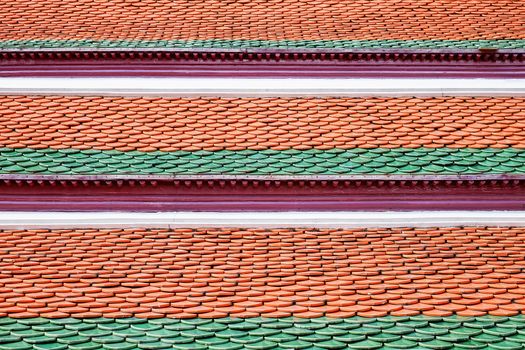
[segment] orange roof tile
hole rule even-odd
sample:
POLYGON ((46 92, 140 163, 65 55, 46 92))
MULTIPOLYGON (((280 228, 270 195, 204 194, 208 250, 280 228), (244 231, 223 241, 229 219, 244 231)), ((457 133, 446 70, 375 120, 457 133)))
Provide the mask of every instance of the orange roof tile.
POLYGON ((135 316, 141 318, 172 317, 286 317, 292 315, 299 317, 349 317, 355 315, 370 317, 414 315, 445 316, 454 314, 511 316, 525 311, 525 276, 523 272, 525 228, 458 227, 454 228, 424 229, 411 228, 334 230, 284 229, 186 229, 164 230, 129 229, 121 230, 34 230, 0 231, 0 316, 61 318, 66 317, 135 316))
POLYGON ((130 151, 172 151, 266 149, 281 150, 290 149, 411 148, 425 147, 430 148, 450 147, 455 148, 525 148, 525 98, 474 98, 466 97, 444 98, 328 98, 324 99, 270 98, 147 98, 2 96, 0 100, 0 147, 17 148, 67 148, 130 151))
POLYGON ((470 40, 525 39, 525 29, 523 25, 525 10, 522 1, 510 0, 481 0, 471 1, 455 0, 439 1, 403 0, 326 0, 322 1, 300 0, 219 1, 215 0, 189 1, 155 0, 96 1, 88 0, 56 0, 48 1, 9 0, 0 2, 0 41, 32 40, 110 40, 132 41, 215 40, 310 41, 386 40, 470 40))

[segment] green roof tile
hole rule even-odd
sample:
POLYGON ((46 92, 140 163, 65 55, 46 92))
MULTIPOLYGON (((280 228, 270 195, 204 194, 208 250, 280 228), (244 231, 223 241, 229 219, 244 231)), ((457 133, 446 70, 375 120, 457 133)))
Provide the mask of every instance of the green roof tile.
POLYGON ((173 344, 173 348, 175 349, 184 350, 206 350, 207 348, 205 345, 194 342, 190 343, 176 344, 173 344))
POLYGON ((58 343, 42 343, 40 344, 34 344, 34 347, 32 348, 39 350, 59 350, 74 349, 71 347, 69 347, 66 345, 58 343))
POLYGON ((386 345, 390 346, 391 348, 404 349, 409 349, 414 347, 417 346, 417 343, 413 341, 405 339, 401 339, 390 342, 389 341, 386 345))
POLYGON ((523 345, 519 343, 511 341, 506 340, 506 341, 497 342, 488 344, 489 348, 499 350, 518 350, 523 349, 523 345))
POLYGON ((10 162, 0 161, 0 173, 35 174, 73 174, 94 175, 98 174, 177 175, 202 174, 215 175, 237 175, 242 174, 265 175, 308 175, 331 174, 345 175, 360 174, 410 174, 414 175, 437 174, 517 174, 525 172, 525 149, 481 149, 474 151, 468 148, 372 149, 320 150, 315 152, 291 150, 275 151, 271 150, 251 151, 233 151, 227 150, 215 151, 137 152, 62 150, 45 149, 41 150, 0 148, 0 158, 10 162), (157 163, 162 163, 161 167, 151 166, 157 163), (129 160, 123 160, 122 156, 128 156, 129 160))
POLYGON ((347 344, 340 342, 336 340, 328 340, 324 341, 318 342, 317 341, 316 346, 325 349, 331 349, 329 350, 336 349, 343 349, 347 347, 347 344))
POLYGON ((118 342, 120 343, 105 344, 103 345, 103 349, 112 350, 130 350, 136 348, 135 344, 122 342, 118 342))
POLYGON ((31 344, 24 341, 15 341, 17 342, 12 342, 8 343, 0 344, 0 349, 5 350, 28 350, 32 349, 32 345, 31 344))
POLYGON ((5 336, 0 337, 0 350, 22 349, 57 350, 93 350, 97 349, 118 350, 145 349, 210 349, 225 350, 248 349, 258 350, 275 349, 382 349, 483 349, 508 350, 523 349, 525 344, 525 336, 517 333, 525 322, 524 318, 488 317, 470 318, 445 317, 438 320, 424 316, 414 318, 392 317, 387 318, 367 319, 358 317, 346 319, 267 319, 256 321, 233 319, 194 319, 186 323, 144 319, 144 322, 138 323, 132 319, 120 319, 118 323, 111 319, 87 320, 57 320, 53 323, 60 328, 47 334, 34 329, 43 325, 41 321, 26 319, 9 322, 2 321, 3 326, 12 326, 5 336), (104 325, 118 325, 130 328, 123 329, 108 327, 104 331, 97 328, 104 325), (176 325, 185 325, 190 327, 182 331, 167 329, 176 325), (78 325, 93 325, 97 327, 85 331, 78 325), (337 328, 342 325, 352 325, 357 327, 351 329, 337 328), (303 326, 316 325, 321 327, 312 330, 303 326), (70 325, 78 326, 79 330, 65 329, 70 325), (130 325, 142 325, 137 329, 132 329, 130 325), (205 327, 205 331, 196 327, 205 327), (275 328, 267 328, 271 324, 275 328))
POLYGON ((66 48, 70 49, 79 48, 132 48, 136 49, 159 48, 200 49, 208 48, 215 49, 237 49, 260 48, 292 49, 296 48, 327 49, 364 49, 368 48, 385 49, 401 48, 406 49, 474 49, 487 47, 505 49, 516 49, 525 48, 525 40, 515 39, 471 40, 281 40, 277 41, 265 40, 237 40, 219 39, 197 40, 93 40, 89 39, 77 40, 64 40, 52 39, 48 40, 37 39, 33 40, 16 40, 0 41, 0 49, 9 49, 66 48))
POLYGON ((67 349, 76 350, 95 350, 104 348, 100 344, 93 342, 84 342, 86 343, 77 344, 73 344, 66 347, 67 349))
POLYGON ((377 349, 382 347, 382 343, 376 341, 370 340, 364 340, 359 342, 348 344, 349 349, 362 350, 377 349))
POLYGON ((261 340, 263 341, 247 344, 244 346, 249 349, 260 350, 267 350, 277 348, 277 347, 279 344, 275 342, 266 340, 261 340))

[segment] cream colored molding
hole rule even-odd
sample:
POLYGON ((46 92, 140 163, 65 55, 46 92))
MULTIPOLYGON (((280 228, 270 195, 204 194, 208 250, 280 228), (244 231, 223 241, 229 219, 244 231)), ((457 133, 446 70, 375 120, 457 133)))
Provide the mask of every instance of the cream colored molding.
POLYGON ((369 97, 378 96, 389 97, 416 96, 525 96, 525 79, 488 79, 484 78, 468 79, 457 79, 447 78, 429 79, 387 78, 383 79, 325 78, 183 78, 165 77, 161 78, 131 77, 63 78, 65 77, 47 78, 38 77, 34 78, 18 77, 16 78, 0 78, 0 94, 77 95, 120 96, 148 96, 181 97, 216 96, 221 97, 310 97, 369 97))
POLYGON ((279 228, 358 228, 362 227, 375 228, 402 227, 445 227, 468 226, 525 226, 525 211, 411 211, 409 212, 159 212, 155 213, 139 212, 0 212, 0 229, 39 229, 94 228, 202 228, 210 227, 279 228))

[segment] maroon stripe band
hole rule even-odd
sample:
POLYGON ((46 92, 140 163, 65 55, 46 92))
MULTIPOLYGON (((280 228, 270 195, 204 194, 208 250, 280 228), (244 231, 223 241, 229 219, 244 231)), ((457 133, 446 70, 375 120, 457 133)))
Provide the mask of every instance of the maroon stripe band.
POLYGON ((0 210, 63 211, 170 211, 174 210, 209 211, 242 211, 295 210, 299 211, 328 210, 520 210, 525 209, 525 179, 505 180, 308 180, 207 180, 197 179, 177 180, 161 178, 154 180, 107 179, 103 180, 87 179, 82 180, 30 179, 5 179, 0 181, 0 210))
POLYGON ((161 76, 184 77, 226 77, 234 75, 240 77, 419 77, 446 77, 455 78, 475 77, 498 78, 521 78, 525 76, 525 52, 509 51, 482 52, 478 50, 462 52, 450 51, 413 51, 385 52, 380 50, 361 52, 332 51, 327 53, 314 50, 299 50, 295 52, 282 52, 278 50, 232 51, 219 52, 207 51, 186 52, 173 50, 157 51, 98 51, 85 50, 77 52, 63 51, 0 51, 0 76, 20 77, 27 76, 37 77, 64 76, 161 76))
POLYGON ((46 77, 63 76, 96 77, 121 76, 143 77, 147 76, 160 77, 229 77, 233 76, 242 77, 323 77, 404 78, 416 77, 421 78, 436 78, 440 77, 455 78, 525 78, 525 66, 511 65, 502 66, 490 65, 469 66, 435 65, 403 65, 395 66, 376 64, 348 65, 312 64, 308 65, 296 64, 268 65, 264 64, 252 65, 244 65, 226 64, 218 65, 202 64, 198 65, 180 64, 168 64, 158 65, 115 63, 105 65, 84 63, 33 65, 26 64, 18 65, 0 65, 0 76, 7 77, 46 77))

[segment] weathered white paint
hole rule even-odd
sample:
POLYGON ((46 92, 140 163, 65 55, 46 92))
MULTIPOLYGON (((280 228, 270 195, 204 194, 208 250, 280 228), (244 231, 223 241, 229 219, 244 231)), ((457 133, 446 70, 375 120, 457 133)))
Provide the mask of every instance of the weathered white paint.
POLYGON ((73 228, 184 228, 226 227, 272 228, 352 228, 367 227, 374 228, 397 227, 444 227, 467 226, 525 226, 525 211, 412 211, 408 212, 159 212, 155 213, 135 212, 0 212, 0 229, 73 228))
POLYGON ((48 78, 38 77, 33 78, 17 77, 15 78, 0 78, 0 94, 39 94, 119 96, 153 96, 176 97, 212 96, 235 97, 258 97, 329 96, 333 97, 404 96, 525 96, 525 79, 455 79, 449 78, 427 79, 392 78, 377 79, 333 78, 181 78, 163 77, 159 78, 137 77, 117 77, 75 78, 59 77, 48 78))

